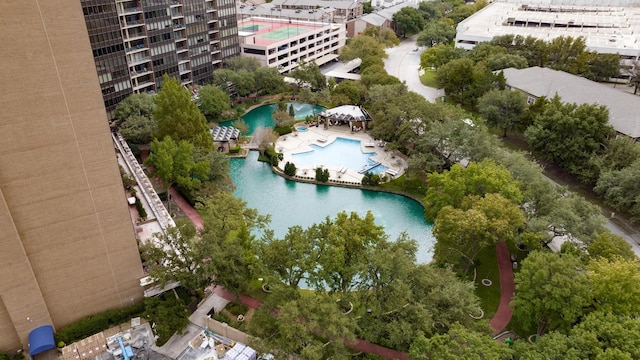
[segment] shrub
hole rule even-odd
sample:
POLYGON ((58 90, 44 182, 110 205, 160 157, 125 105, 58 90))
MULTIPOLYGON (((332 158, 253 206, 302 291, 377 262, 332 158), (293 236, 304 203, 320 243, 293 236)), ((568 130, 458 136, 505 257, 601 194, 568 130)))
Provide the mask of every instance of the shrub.
POLYGON ((287 162, 285 165, 284 169, 284 173, 289 176, 294 176, 296 173, 296 169, 297 171, 295 164, 291 163, 292 162, 287 162))
POLYGON ((363 184, 361 185, 374 186, 379 185, 381 180, 380 176, 378 174, 374 174, 370 172, 366 172, 368 173, 365 173, 361 183, 363 184))
POLYGON ((240 152, 241 148, 238 144, 237 146, 230 147, 229 149, 229 153, 232 154, 236 154, 240 152))
POLYGON ((123 167, 119 166, 121 177, 123 184, 125 190, 130 191, 133 189, 133 188, 137 183, 135 179, 132 175, 126 173, 123 167))
POLYGON ((248 312, 248 307, 245 305, 241 303, 232 302, 227 305, 227 310, 232 314, 236 316, 239 315, 244 315, 248 312))
POLYGON ((275 128, 274 126, 274 131, 280 136, 288 134, 292 132, 293 132, 293 126, 288 126, 280 127, 276 126, 275 128))
POLYGON ((142 221, 146 220, 147 216, 146 210, 145 210, 143 205, 139 198, 136 195, 135 200, 135 206, 142 221))
POLYGON ((329 171, 328 169, 324 169, 319 167, 315 169, 316 173, 315 179, 318 181, 323 182, 327 182, 329 179, 329 171))
POLYGON ((109 310, 105 312, 87 317, 61 329, 55 333, 56 342, 62 342, 69 344, 105 330, 111 327, 127 321, 134 317, 139 316, 144 312, 144 302, 142 302, 120 309, 109 310))

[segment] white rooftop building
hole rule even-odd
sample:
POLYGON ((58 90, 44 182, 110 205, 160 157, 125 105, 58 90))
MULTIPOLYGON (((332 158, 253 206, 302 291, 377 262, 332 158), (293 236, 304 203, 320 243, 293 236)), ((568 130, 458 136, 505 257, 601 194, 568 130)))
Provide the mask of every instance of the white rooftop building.
POLYGON ((282 73, 289 72, 298 66, 302 62, 314 62, 319 66, 338 58, 338 51, 346 44, 346 29, 344 23, 336 24, 337 23, 306 21, 286 19, 251 17, 238 22, 238 32, 242 56, 255 58, 264 66, 277 68, 282 73))
POLYGON ((525 36, 530 36, 547 41, 561 36, 584 37, 588 49, 604 54, 620 54, 622 59, 637 60, 640 53, 640 0, 596 0, 572 1, 568 0, 524 1, 517 0, 512 2, 494 2, 458 24, 456 38, 456 47, 470 49, 480 42, 489 41, 496 36, 511 34, 525 36))

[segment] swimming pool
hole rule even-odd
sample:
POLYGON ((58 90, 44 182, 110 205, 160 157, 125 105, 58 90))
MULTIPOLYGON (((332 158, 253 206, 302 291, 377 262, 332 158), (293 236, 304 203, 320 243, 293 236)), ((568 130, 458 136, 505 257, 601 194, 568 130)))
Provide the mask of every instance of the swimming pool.
POLYGON ((299 131, 304 132, 308 130, 306 127, 304 127, 300 126, 302 127, 297 127, 296 130, 299 131))
MULTIPOLYGON (((311 151, 295 154, 293 154, 293 161, 298 168, 311 167, 318 165, 323 165, 329 168, 338 168, 345 167, 357 171, 359 171, 366 167, 369 167, 376 162, 370 158, 376 154, 376 152, 363 153, 361 149, 361 141, 337 137, 335 141, 325 146, 319 146, 314 144, 310 145, 311 151)), ((370 173, 379 174, 385 172, 388 168, 382 165, 378 165, 368 170, 370 173)))

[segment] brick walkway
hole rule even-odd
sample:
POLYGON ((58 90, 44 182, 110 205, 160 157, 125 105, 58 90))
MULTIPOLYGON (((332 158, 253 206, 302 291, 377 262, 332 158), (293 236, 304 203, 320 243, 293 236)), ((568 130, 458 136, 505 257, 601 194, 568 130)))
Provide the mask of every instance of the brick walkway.
POLYGON ((498 334, 504 330, 510 321, 512 316, 513 310, 509 304, 515 292, 515 288, 512 265, 508 247, 505 242, 501 242, 496 247, 496 253, 499 269, 500 282, 501 298, 499 306, 497 311, 493 318, 489 321, 489 325, 494 329, 494 335, 498 334))

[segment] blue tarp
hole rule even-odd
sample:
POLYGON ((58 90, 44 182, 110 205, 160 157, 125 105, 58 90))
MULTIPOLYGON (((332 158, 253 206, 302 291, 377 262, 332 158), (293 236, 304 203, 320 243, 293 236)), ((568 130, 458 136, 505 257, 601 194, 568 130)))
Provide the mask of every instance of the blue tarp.
POLYGON ((29 334, 29 352, 32 357, 35 355, 56 347, 54 336, 53 327, 50 325, 45 325, 34 329, 29 334))

